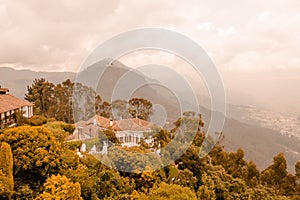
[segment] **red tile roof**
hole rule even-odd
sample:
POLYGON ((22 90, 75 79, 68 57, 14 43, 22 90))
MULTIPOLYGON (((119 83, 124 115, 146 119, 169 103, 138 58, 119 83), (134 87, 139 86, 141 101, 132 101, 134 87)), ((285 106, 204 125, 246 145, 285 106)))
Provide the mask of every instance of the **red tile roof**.
POLYGON ((14 95, 6 94, 0 94, 0 113, 3 113, 8 111, 13 110, 20 108, 24 106, 33 106, 33 104, 24 100, 18 99, 19 98, 12 96, 14 95))
MULTIPOLYGON (((150 129, 153 125, 153 124, 147 121, 136 118, 129 118, 131 119, 126 119, 115 121, 113 121, 113 125, 110 127, 114 130, 119 131, 125 130, 140 131, 146 131, 150 129)), ((109 128, 110 126, 110 119, 100 116, 97 115, 95 116, 97 120, 98 126, 105 128, 109 128)))
POLYGON ((95 116, 98 124, 98 126, 105 128, 111 127, 110 126, 110 119, 97 115, 95 116))
POLYGON ((146 131, 150 129, 153 125, 149 122, 136 118, 132 118, 128 119, 125 119, 117 121, 116 122, 116 126, 115 124, 116 129, 120 131, 120 130, 124 130, 141 131, 146 131))

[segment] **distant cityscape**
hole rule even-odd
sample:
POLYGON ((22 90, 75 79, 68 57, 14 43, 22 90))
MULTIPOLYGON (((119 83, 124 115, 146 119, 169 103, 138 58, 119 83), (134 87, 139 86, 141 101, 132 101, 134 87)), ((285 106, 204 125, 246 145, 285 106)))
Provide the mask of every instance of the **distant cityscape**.
POLYGON ((242 121, 247 121, 251 123, 258 123, 262 126, 268 128, 279 131, 282 134, 290 137, 292 136, 296 137, 300 140, 300 121, 299 116, 295 115, 296 114, 284 113, 280 113, 268 110, 263 110, 252 107, 244 107, 245 111, 249 114, 242 116, 242 121))

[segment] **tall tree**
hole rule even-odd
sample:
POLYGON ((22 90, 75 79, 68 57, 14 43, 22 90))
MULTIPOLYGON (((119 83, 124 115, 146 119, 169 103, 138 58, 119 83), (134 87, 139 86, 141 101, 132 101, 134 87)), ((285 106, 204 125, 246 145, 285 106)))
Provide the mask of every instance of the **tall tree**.
POLYGON ((72 104, 74 121, 76 122, 82 120, 87 120, 94 116, 96 114, 95 105, 95 99, 96 95, 95 91, 91 88, 80 83, 75 83, 74 86, 73 94, 72 99, 72 104))
POLYGON ((299 197, 300 195, 300 161, 298 161, 295 166, 295 171, 296 185, 296 192, 298 195, 299 197))
POLYGON ((112 110, 113 116, 118 118, 119 119, 123 119, 128 118, 128 102, 125 100, 116 100, 112 102, 112 110))
POLYGON ((141 98, 132 98, 129 102, 129 108, 128 110, 132 117, 137 118, 144 120, 149 120, 149 118, 152 113, 152 103, 149 101, 145 99, 141 98))
POLYGON ((51 117, 57 118, 55 119, 62 121, 63 121, 67 123, 73 123, 72 101, 72 96, 74 85, 75 84, 69 80, 71 79, 67 79, 67 80, 61 83, 62 84, 57 84, 54 89, 54 99, 55 103, 50 107, 51 117))
POLYGON ((106 101, 105 101, 100 105, 98 114, 101 116, 108 118, 112 117, 112 108, 110 103, 106 101))
POLYGON ((34 113, 40 115, 44 115, 47 117, 51 117, 51 113, 49 108, 55 103, 54 98, 54 84, 45 80, 46 79, 42 78, 40 79, 35 79, 32 85, 27 87, 28 92, 25 95, 25 99, 30 102, 34 103, 34 113))
POLYGON ((283 153, 280 153, 273 158, 273 164, 263 171, 261 175, 261 179, 263 184, 273 187, 275 190, 276 194, 285 195, 289 195, 294 192, 296 184, 296 180, 294 176, 288 174, 287 169, 287 163, 283 153))
POLYGON ((296 177, 300 182, 300 161, 298 161, 295 165, 295 173, 296 177))
POLYGON ((98 94, 95 98, 95 107, 96 113, 99 113, 100 112, 100 108, 102 101, 102 99, 98 94))
POLYGON ((250 161, 248 165, 247 166, 247 171, 246 175, 245 180, 248 185, 253 187, 257 185, 259 182, 260 177, 260 173, 255 164, 253 161, 250 161))

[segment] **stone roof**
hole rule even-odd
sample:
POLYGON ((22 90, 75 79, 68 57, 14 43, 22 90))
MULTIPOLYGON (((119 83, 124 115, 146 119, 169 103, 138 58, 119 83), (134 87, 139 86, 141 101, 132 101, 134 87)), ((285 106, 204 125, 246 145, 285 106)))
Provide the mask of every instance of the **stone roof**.
POLYGON ((20 108, 24 106, 33 106, 33 104, 24 100, 22 100, 12 95, 8 94, 0 94, 0 113, 3 113, 8 111, 13 110, 20 108))

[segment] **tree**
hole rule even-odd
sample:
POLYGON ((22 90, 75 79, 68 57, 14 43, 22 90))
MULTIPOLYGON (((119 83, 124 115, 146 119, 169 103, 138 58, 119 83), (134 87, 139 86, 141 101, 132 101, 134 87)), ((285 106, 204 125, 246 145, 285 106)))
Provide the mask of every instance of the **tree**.
POLYGON ((141 140, 140 145, 141 146, 144 148, 154 148, 156 149, 163 148, 168 145, 169 142, 171 141, 170 134, 168 131, 162 128, 154 126, 152 126, 151 129, 151 131, 147 132, 144 133, 144 138, 145 139, 141 140), (154 140, 150 143, 147 143, 145 140, 150 138, 150 137, 154 140))
POLYGON ((273 164, 266 169, 262 172, 262 180, 264 184, 276 186, 274 187, 278 188, 282 179, 286 177, 287 173, 287 165, 286 160, 283 154, 284 153, 281 153, 279 154, 273 158, 273 164))
POLYGON ((96 92, 91 88, 80 83, 75 83, 74 86, 73 94, 72 99, 73 117, 75 122, 77 122, 81 120, 87 120, 93 117, 96 113, 95 106, 95 102, 96 92))
POLYGON ((149 118, 152 113, 152 103, 149 101, 145 99, 141 98, 132 98, 129 102, 129 106, 128 111, 132 117, 137 118, 144 120, 149 120, 149 118))
POLYGON ((214 182, 211 177, 206 174, 203 174, 201 178, 202 184, 198 189, 197 193, 198 199, 209 200, 214 200, 216 199, 216 195, 214 189, 215 191, 215 186, 214 182))
POLYGON ((77 182, 80 184, 81 188, 81 196, 85 199, 97 199, 97 194, 99 178, 95 175, 97 173, 96 170, 95 170, 90 167, 89 168, 83 165, 79 165, 76 169, 67 169, 64 173, 65 176, 69 178, 72 182, 77 182))
POLYGON ((274 176, 275 182, 276 184, 280 183, 280 182, 283 178, 287 176, 288 172, 287 171, 287 163, 283 153, 281 153, 279 154, 273 158, 273 165, 271 167, 274 171, 275 172, 274 176))
POLYGON ((99 113, 98 113, 99 115, 104 117, 106 118, 110 118, 112 115, 112 111, 111 104, 109 102, 105 101, 100 105, 99 109, 99 113))
POLYGON ((228 158, 227 162, 223 164, 225 164, 225 168, 226 172, 230 174, 235 178, 241 178, 244 176, 245 176, 247 170, 246 167, 247 167, 246 164, 247 164, 245 160, 243 159, 244 157, 244 151, 240 148, 239 148, 236 153, 229 153, 227 158, 228 158))
POLYGON ((102 102, 102 98, 98 95, 95 97, 95 109, 96 113, 99 113, 100 111, 100 107, 102 102))
POLYGON ((180 158, 175 161, 176 164, 179 164, 178 168, 182 170, 185 169, 187 169, 192 172, 195 177, 199 179, 201 178, 203 170, 205 166, 205 164, 201 158, 199 156, 200 148, 192 144, 187 150, 180 158))
POLYGON ((128 102, 124 100, 116 100, 112 102, 112 111, 114 118, 115 116, 119 119, 124 119, 128 118, 128 102))
POLYGON ((248 185, 252 187, 256 186, 259 182, 260 177, 260 173, 255 164, 253 161, 250 161, 248 165, 247 166, 247 173, 245 179, 245 180, 247 184, 248 185))
MULTIPOLYGON (((7 142, 11 147, 13 154, 13 171, 16 183, 29 184, 29 186, 33 188, 37 187, 46 180, 49 175, 56 173, 61 169, 62 162, 61 155, 63 151, 61 143, 50 130, 44 127, 37 126, 33 127, 27 126, 15 127, 17 128, 6 129, 0 136, 0 142, 7 142)), ((15 184, 19 187, 23 186, 20 184, 15 184)))
POLYGON ((10 199, 13 193, 14 186, 13 173, 13 159, 11 150, 10 145, 4 142, 3 142, 1 143, 0 144, 0 190, 0 198, 3 199, 10 199))
POLYGON ((199 186, 200 191, 198 190, 198 197, 200 196, 199 195, 203 195, 207 198, 209 196, 214 197, 217 199, 247 199, 249 198, 244 198, 246 191, 246 187, 247 189, 245 182, 241 179, 232 177, 231 175, 227 174, 225 170, 220 166, 214 166, 210 164, 208 164, 205 168, 206 172, 202 175, 201 179, 203 183, 200 187, 199 186), (213 189, 214 193, 211 193, 213 189))
POLYGON ((52 175, 51 177, 47 179, 44 185, 44 192, 37 197, 36 200, 58 200, 56 199, 65 200, 71 199, 74 200, 82 200, 81 196, 81 191, 80 184, 78 183, 72 183, 67 177, 59 175, 55 176, 56 175, 52 175))
POLYGON ((296 182, 296 178, 288 173, 287 170, 287 163, 283 153, 280 153, 273 158, 273 164, 263 171, 261 175, 261 179, 263 184, 274 188, 276 193, 276 194, 285 195, 290 195, 294 193, 295 192, 296 182))
POLYGON ((99 199, 103 199, 106 197, 113 197, 116 199, 121 199, 121 197, 125 194, 129 194, 132 192, 135 185, 129 178, 124 177, 120 176, 119 172, 114 170, 105 170, 105 169, 98 172, 97 173, 97 178, 98 176, 99 180, 97 183, 97 195, 99 199))
POLYGON ((295 165, 295 171, 296 185, 296 192, 300 197, 300 161, 298 161, 295 165))
POLYGON ((204 125, 201 115, 196 116, 196 113, 192 111, 187 111, 183 113, 183 116, 177 119, 174 124, 176 126, 171 131, 173 135, 173 137, 182 138, 181 141, 182 143, 193 141, 193 144, 199 147, 203 147, 202 146, 205 136, 204 132, 200 130, 204 125))
POLYGON ((54 89, 54 98, 55 104, 52 105, 50 109, 51 111, 51 117, 53 117, 58 120, 63 121, 67 123, 73 123, 73 119, 72 100, 72 96, 74 87, 74 83, 69 80, 71 79, 67 79, 67 80, 61 83, 62 84, 57 84, 54 89))
POLYGON ((296 178, 300 181, 300 161, 298 161, 295 165, 295 174, 296 178))
POLYGON ((102 145, 102 141, 105 140, 106 140, 103 136, 105 135, 108 140, 116 145, 117 145, 121 144, 119 140, 117 139, 116 134, 115 132, 109 129, 105 130, 104 129, 103 133, 97 135, 99 135, 99 140, 102 145))
POLYGON ((193 174, 190 170, 186 169, 182 170, 179 170, 179 172, 175 178, 174 177, 173 183, 179 185, 190 188, 191 190, 195 190, 196 186, 197 179, 193 175, 193 174))
POLYGON ((190 200, 197 200, 196 195, 193 191, 186 187, 184 187, 174 184, 168 184, 163 182, 160 184, 150 189, 149 193, 144 193, 135 191, 130 195, 131 199, 144 200, 167 200, 171 199, 190 200))
POLYGON ((55 102, 54 101, 54 84, 45 80, 46 79, 43 78, 39 79, 35 79, 32 85, 27 87, 27 94, 25 94, 25 100, 34 103, 34 113, 40 115, 44 115, 48 117, 51 117, 51 113, 50 108, 55 102))

